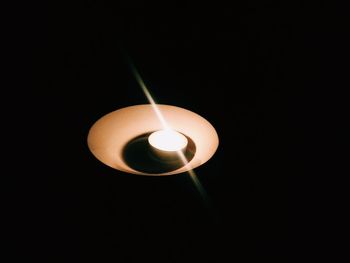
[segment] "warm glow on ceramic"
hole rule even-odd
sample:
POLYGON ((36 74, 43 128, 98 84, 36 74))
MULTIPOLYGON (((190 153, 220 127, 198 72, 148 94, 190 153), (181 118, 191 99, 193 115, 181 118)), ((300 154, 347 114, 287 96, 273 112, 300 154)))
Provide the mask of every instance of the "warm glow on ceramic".
POLYGON ((160 150, 165 151, 178 151, 182 150, 187 146, 188 142, 187 138, 183 135, 173 130, 160 130, 151 134, 148 139, 149 144, 153 147, 160 150))
MULTIPOLYGON (((115 169, 129 173, 147 175, 155 175, 153 174, 148 174, 137 171, 128 166, 123 159, 122 154, 125 144, 139 135, 150 132, 167 130, 154 111, 154 106, 150 104, 145 105, 137 105, 119 109, 104 116, 100 119, 91 127, 88 137, 88 144, 89 148, 96 158, 105 164, 115 169)), ((192 139, 196 147, 196 151, 195 155, 188 165, 171 172, 167 172, 159 175, 165 175, 176 174, 188 171, 197 167, 208 161, 213 155, 218 147, 219 141, 218 136, 213 126, 207 120, 195 113, 179 107, 168 105, 162 105, 156 104, 157 108, 162 115, 168 126, 180 136, 184 136, 187 142, 186 136, 192 139)), ((170 140, 165 143, 173 143, 174 141, 170 140)), ((162 148, 156 146, 155 149, 162 148)), ((154 136, 160 133, 156 132, 154 136)))

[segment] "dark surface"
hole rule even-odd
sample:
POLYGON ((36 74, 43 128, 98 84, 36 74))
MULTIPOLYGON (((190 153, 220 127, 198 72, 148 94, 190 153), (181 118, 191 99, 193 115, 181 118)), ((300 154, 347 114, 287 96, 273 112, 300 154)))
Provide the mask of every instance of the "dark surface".
POLYGON ((6 242, 12 261, 22 256, 26 261, 61 262, 140 262, 156 261, 165 262, 257 262, 298 262, 319 257, 338 263, 334 258, 350 245, 338 241, 345 231, 339 226, 346 210, 336 200, 345 199, 345 192, 335 190, 336 185, 328 180, 337 174, 322 158, 322 150, 328 146, 323 134, 330 126, 325 122, 335 120, 328 108, 341 112, 345 104, 334 102, 328 90, 335 86, 347 87, 343 80, 346 41, 345 11, 335 4, 308 4, 295 1, 278 2, 256 1, 236 1, 232 7, 189 4, 166 1, 156 4, 127 1, 113 4, 101 1, 78 1, 70 4, 27 4, 16 8, 16 18, 9 19, 10 45, 14 51, 7 68, 16 70, 9 87, 15 97, 4 112, 4 128, 16 142, 9 153, 11 185, 5 188, 9 234, 6 242), (126 174, 106 167, 91 155, 86 144, 86 136, 91 125, 104 114, 123 107, 148 102, 126 65, 120 47, 128 52, 158 103, 177 105, 196 112, 211 122, 219 134, 220 146, 214 157, 195 171, 211 199, 211 205, 204 204, 187 174, 165 177, 145 177, 126 174), (15 118, 6 118, 8 111, 15 118))

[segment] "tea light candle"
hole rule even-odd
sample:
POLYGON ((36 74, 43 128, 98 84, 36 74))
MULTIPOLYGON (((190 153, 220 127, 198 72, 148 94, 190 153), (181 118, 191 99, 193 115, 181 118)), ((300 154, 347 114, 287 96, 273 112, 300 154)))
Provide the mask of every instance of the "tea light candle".
POLYGON ((183 151, 185 150, 188 143, 188 141, 186 137, 182 134, 176 131, 172 130, 168 129, 170 130, 161 130, 154 132, 148 137, 148 141, 151 146, 156 149, 162 151, 170 153, 171 152, 183 151))

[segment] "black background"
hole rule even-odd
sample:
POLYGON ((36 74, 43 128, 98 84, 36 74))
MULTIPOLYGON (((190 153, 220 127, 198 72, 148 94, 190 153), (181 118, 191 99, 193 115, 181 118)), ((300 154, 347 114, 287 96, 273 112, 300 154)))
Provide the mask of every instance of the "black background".
POLYGON ((335 102, 329 91, 335 86, 344 87, 346 37, 345 12, 336 2, 332 4, 291 1, 238 1, 228 5, 166 1, 158 3, 128 1, 108 3, 104 1, 73 1, 69 3, 28 3, 16 6, 16 15, 7 21, 11 53, 7 69, 15 69, 8 87, 14 99, 7 101, 4 120, 4 128, 12 137, 3 141, 10 143, 11 184, 5 190, 9 234, 6 243, 12 260, 22 257, 28 260, 70 262, 142 262, 147 261, 178 262, 254 262, 265 260, 272 262, 298 262, 303 259, 312 261, 315 257, 334 259, 349 244, 337 238, 345 232, 339 225, 345 209, 334 199, 344 199, 345 192, 335 190, 336 185, 328 180, 336 174, 321 158, 322 150, 328 146, 323 137, 328 128, 327 121, 336 122, 329 108, 341 112, 345 104, 335 102), (126 106, 148 103, 124 60, 121 49, 130 55, 151 92, 159 103, 176 105, 194 111, 209 120, 217 130, 221 141, 218 151, 209 162, 195 170, 211 201, 204 203, 187 174, 165 177, 147 177, 125 174, 105 166, 92 156, 86 145, 86 136, 91 125, 106 113, 126 106))

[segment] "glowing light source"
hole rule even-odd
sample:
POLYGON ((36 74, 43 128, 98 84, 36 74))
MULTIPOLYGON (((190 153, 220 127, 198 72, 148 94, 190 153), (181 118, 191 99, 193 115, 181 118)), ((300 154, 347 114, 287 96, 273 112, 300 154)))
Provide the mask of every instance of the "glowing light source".
MULTIPOLYGON (((146 130, 150 132, 149 128, 161 125, 163 129, 150 135, 148 139, 149 144, 153 147, 155 153, 164 156, 164 151, 167 155, 176 153, 185 166, 172 172, 167 172, 157 175, 167 175, 181 173, 187 171, 201 195, 205 200, 207 196, 205 190, 202 186, 195 173, 192 169, 208 161, 216 151, 219 142, 217 134, 212 125, 203 118, 192 112, 176 107, 168 105, 157 105, 146 86, 136 68, 133 64, 130 58, 126 55, 128 63, 134 75, 150 104, 158 120, 155 122, 154 118, 146 119, 147 126, 146 130), (192 134, 196 137, 194 144, 199 146, 198 154, 189 163, 183 151, 187 147, 188 141, 186 137, 179 133, 171 130, 168 120, 166 122, 163 112, 160 108, 167 112, 167 117, 171 117, 172 125, 179 127, 183 131, 188 131, 187 136, 192 134), (186 122, 180 119, 181 115, 187 116, 186 121, 195 120, 194 132, 186 128, 186 122), (207 138, 207 149, 203 148, 207 138), (175 114, 168 112, 173 109, 175 114), (152 123, 147 123, 150 119, 152 123)), ((112 145, 108 145, 112 139, 118 138, 118 135, 113 128, 120 127, 117 123, 120 118, 130 113, 129 122, 132 120, 132 113, 136 113, 143 109, 149 112, 149 105, 140 105, 132 107, 128 107, 106 115, 96 122, 90 130, 88 136, 88 146, 97 159, 109 166, 124 172, 147 175, 155 175, 137 171, 128 166, 121 156, 122 150, 124 147, 125 139, 136 133, 141 131, 133 125, 128 129, 124 129, 119 133, 124 138, 119 138, 119 141, 112 145), (112 156, 112 150, 117 150, 118 156, 112 156), (126 133, 131 130, 131 134, 126 133)))
POLYGON ((148 141, 151 146, 163 151, 180 151, 184 149, 187 145, 188 141, 186 137, 180 133, 173 130, 168 129, 166 130, 160 130, 153 133, 149 136, 148 141))
MULTIPOLYGON (((143 134, 156 131, 154 136, 160 135, 159 131, 170 130, 164 127, 163 123, 154 112, 154 105, 147 104, 145 105, 137 105, 131 106, 117 110, 106 115, 99 119, 91 128, 88 135, 88 144, 89 148, 95 157, 105 164, 115 169, 129 173, 147 175, 168 175, 182 173, 193 169, 207 162, 213 155, 217 149, 219 142, 218 136, 214 128, 207 120, 195 113, 179 107, 168 105, 156 104, 157 109, 161 112, 163 117, 166 121, 168 126, 180 136, 191 138, 196 148, 196 152, 192 160, 188 164, 186 160, 183 156, 185 166, 174 171, 157 174, 149 174, 137 171, 127 165, 122 155, 125 145, 134 138, 143 134)), ((177 151, 173 154, 179 153, 183 153, 183 151, 177 151)), ((166 156, 168 152, 164 151, 166 156)))

